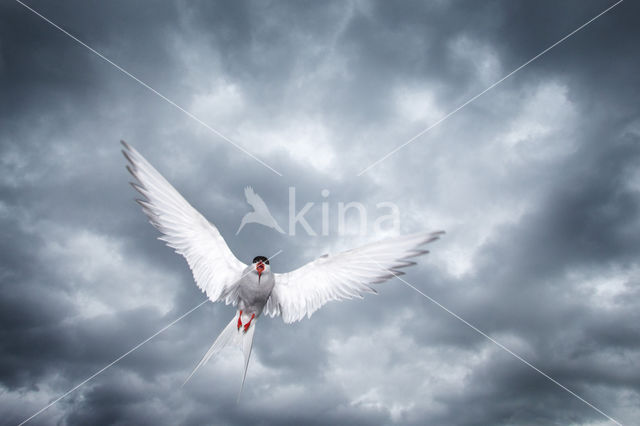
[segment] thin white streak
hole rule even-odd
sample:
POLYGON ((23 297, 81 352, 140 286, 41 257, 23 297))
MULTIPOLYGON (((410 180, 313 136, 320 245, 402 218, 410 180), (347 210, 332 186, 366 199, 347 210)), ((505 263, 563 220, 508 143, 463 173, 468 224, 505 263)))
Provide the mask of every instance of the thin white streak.
POLYGON ((22 426, 38 415, 58 402, 62 399, 82 386, 109 368, 148 342, 155 337, 168 329, 179 321, 184 318, 209 301, 209 299, 206 299, 155 333, 151 336, 144 340, 122 355, 71 389, 57 398, 34 414, 20 423, 18 426, 22 426))
MULTIPOLYGON (((387 270, 406 285, 460 321, 490 341, 502 349, 552 382, 584 403, 616 424, 622 426, 621 423, 616 420, 573 391, 568 388, 526 360, 521 356, 511 350, 493 338, 446 307, 411 284, 392 271, 387 269, 387 270)), ((384 267, 378 263, 379 266, 384 267)))
POLYGON ((500 79, 481 92, 471 98, 455 109, 439 119, 434 123, 411 138, 359 172, 357 176, 361 176, 370 169, 386 159, 435 127, 489 91, 546 53, 572 36, 603 15, 624 1, 620 0, 615 3, 553 44, 542 51, 535 56, 500 79))
POLYGON ((158 96, 212 132, 264 166, 276 174, 282 177, 282 174, 227 137, 211 126, 203 121, 199 118, 150 86, 99 52, 56 24, 20 0, 14 0, 18 3, 72 39, 102 59, 158 96))
MULTIPOLYGON (((209 301, 209 299, 207 299, 202 302, 191 309, 163 328, 134 347, 80 383, 74 387, 28 418, 21 422, 18 426, 21 426, 28 422, 35 417, 58 402, 62 399, 82 386, 112 366, 142 346, 146 343, 178 322, 209 301)), ((273 259, 284 251, 280 250, 267 259, 273 259)), ((244 274, 241 278, 253 271, 251 270, 244 274)))

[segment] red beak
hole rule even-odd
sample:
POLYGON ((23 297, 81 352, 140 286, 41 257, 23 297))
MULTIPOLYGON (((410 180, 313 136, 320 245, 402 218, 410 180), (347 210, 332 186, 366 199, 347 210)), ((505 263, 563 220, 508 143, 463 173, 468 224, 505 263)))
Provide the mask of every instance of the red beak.
POLYGON ((264 264, 261 262, 260 262, 256 265, 256 269, 258 273, 259 277, 260 277, 265 268, 264 264))

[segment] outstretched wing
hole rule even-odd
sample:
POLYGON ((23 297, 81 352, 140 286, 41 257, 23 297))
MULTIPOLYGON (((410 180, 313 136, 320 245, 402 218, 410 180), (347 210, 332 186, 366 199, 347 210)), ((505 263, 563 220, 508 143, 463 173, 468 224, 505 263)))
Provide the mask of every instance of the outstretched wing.
POLYGON ((362 298, 362 293, 375 292, 372 285, 383 282, 395 276, 405 274, 397 269, 415 264, 409 258, 428 253, 422 246, 439 238, 443 231, 430 233, 421 233, 393 238, 373 243, 332 256, 325 255, 291 272, 284 274, 275 274, 276 284, 265 308, 265 312, 272 317, 281 314, 286 323, 294 322, 310 316, 328 301, 355 298, 362 298))
POLYGON ((139 152, 122 140, 124 148, 123 153, 130 164, 126 167, 138 182, 131 185, 145 198, 137 201, 154 226, 164 235, 158 238, 164 241, 178 253, 184 256, 188 263, 197 284, 213 302, 223 298, 227 304, 234 302, 229 294, 232 287, 238 280, 246 266, 234 256, 216 227, 210 223, 179 194, 176 190, 139 152))

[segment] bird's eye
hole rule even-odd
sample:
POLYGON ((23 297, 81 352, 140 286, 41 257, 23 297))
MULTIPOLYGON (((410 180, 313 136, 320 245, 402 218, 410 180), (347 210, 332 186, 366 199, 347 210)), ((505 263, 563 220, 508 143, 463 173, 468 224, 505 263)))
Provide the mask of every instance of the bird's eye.
POLYGON ((267 265, 269 265, 269 260, 265 260, 264 264, 265 263, 267 265))

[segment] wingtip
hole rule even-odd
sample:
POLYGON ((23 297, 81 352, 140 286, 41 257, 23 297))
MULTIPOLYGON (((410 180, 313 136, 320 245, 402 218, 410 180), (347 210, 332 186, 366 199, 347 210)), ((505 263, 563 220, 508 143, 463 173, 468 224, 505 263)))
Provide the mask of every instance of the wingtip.
POLYGON ((445 231, 441 230, 439 231, 431 232, 425 235, 425 239, 418 245, 424 245, 439 240, 441 236, 445 234, 445 231))
POLYGON ((126 168, 127 170, 136 181, 134 182, 140 182, 140 181, 136 173, 133 168, 129 165, 127 165, 126 168))
POLYGON ((147 196, 144 191, 145 189, 144 187, 136 182, 129 182, 130 185, 139 193, 146 198, 147 198, 147 196))
POLYGON ((134 154, 138 152, 128 143, 125 140, 121 139, 120 142, 123 148, 122 152, 125 153, 132 153, 134 154))
POLYGON ((151 205, 147 200, 141 199, 136 198, 134 201, 138 204, 144 209, 150 209, 151 205))
POLYGON ((125 158, 128 162, 127 169, 129 169, 130 173, 134 174, 133 173, 132 169, 130 169, 130 166, 134 168, 135 169, 136 168, 135 163, 131 157, 129 152, 124 150, 120 151, 122 152, 125 158))

